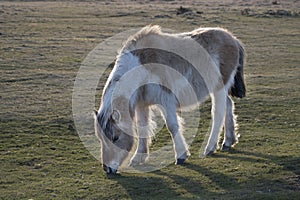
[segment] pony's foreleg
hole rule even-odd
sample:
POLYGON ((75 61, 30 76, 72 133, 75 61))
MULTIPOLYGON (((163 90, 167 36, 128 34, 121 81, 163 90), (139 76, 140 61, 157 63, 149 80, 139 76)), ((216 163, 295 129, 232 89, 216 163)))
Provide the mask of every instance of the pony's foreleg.
POLYGON ((227 104, 225 120, 225 130, 224 139, 222 147, 222 150, 229 150, 232 146, 233 145, 238 142, 238 135, 235 134, 236 122, 234 114, 234 104, 232 100, 228 95, 227 98, 226 102, 227 104))
POLYGON ((189 153, 188 147, 180 129, 180 126, 178 118, 176 111, 176 107, 170 108, 170 106, 169 105, 166 109, 165 107, 165 115, 166 123, 167 127, 171 134, 174 146, 174 147, 176 162, 175 164, 183 164, 186 159, 190 156, 190 151, 189 153))
POLYGON ((212 127, 209 139, 207 145, 205 149, 204 155, 209 155, 213 154, 216 149, 218 148, 218 144, 220 132, 222 127, 223 127, 226 110, 226 97, 227 95, 224 88, 222 88, 215 92, 211 95, 212 99, 212 111, 211 109, 212 117, 212 127))
POLYGON ((135 115, 136 117, 136 126, 138 141, 137 147, 135 152, 132 158, 131 157, 130 165, 132 165, 132 166, 144 163, 147 159, 149 155, 149 145, 151 141, 151 125, 149 117, 149 107, 137 106, 135 115))

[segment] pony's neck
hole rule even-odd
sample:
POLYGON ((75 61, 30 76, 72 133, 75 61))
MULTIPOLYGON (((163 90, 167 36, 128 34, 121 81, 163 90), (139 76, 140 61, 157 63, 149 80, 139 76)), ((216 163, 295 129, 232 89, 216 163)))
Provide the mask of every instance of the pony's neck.
POLYGON ((118 56, 115 67, 114 66, 113 76, 112 78, 116 77, 120 77, 124 75, 127 72, 131 70, 136 67, 140 66, 141 65, 139 57, 135 55, 131 52, 127 50, 123 50, 121 54, 118 56))
POLYGON ((139 57, 124 49, 119 55, 117 59, 116 63, 110 75, 109 76, 105 86, 104 91, 102 98, 102 110, 105 114, 109 114, 111 112, 113 99, 117 96, 124 96, 128 99, 130 99, 130 108, 135 108, 135 90, 139 87, 142 77, 138 70, 134 70, 141 66, 139 57), (126 82, 128 84, 122 84, 122 81, 126 82), (123 92, 126 91, 126 93, 123 92))

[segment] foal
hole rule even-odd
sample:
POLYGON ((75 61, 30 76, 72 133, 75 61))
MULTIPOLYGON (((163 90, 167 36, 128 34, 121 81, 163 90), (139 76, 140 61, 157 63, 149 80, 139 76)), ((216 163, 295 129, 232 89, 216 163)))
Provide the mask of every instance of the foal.
POLYGON ((222 149, 227 150, 238 142, 238 136, 235 132, 236 124, 233 102, 229 95, 241 98, 246 94, 243 72, 245 53, 242 43, 226 30, 219 28, 200 28, 191 32, 176 34, 168 34, 161 31, 159 26, 146 26, 127 40, 117 57, 114 67, 105 85, 99 110, 94 112, 95 120, 95 131, 101 142, 102 161, 104 169, 107 173, 116 173, 118 168, 133 149, 137 137, 137 146, 131 161, 132 165, 144 163, 149 155, 149 147, 155 126, 151 118, 150 106, 155 105, 160 105, 167 127, 171 134, 173 140, 176 163, 183 164, 190 154, 181 130, 181 126, 177 111, 194 107, 210 96, 212 100, 212 127, 209 139, 203 155, 210 155, 217 150, 220 132, 224 125, 225 133, 222 149))

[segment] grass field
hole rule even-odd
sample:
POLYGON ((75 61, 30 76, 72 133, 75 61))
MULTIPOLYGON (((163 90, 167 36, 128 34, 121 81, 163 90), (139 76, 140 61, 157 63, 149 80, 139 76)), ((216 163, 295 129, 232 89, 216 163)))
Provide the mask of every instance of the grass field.
POLYGON ((234 1, 230 0, 218 1, 214 0, 201 3, 194 1, 115 1, 96 2, 78 1, 0 2, 0 132, 0 199, 297 199, 300 195, 300 69, 300 2, 291 0, 280 1, 278 5, 273 5, 271 0, 234 1), (103 172, 100 162, 93 157, 83 145, 75 129, 72 116, 72 92, 75 78, 82 61, 93 48, 107 38, 128 29, 142 27, 149 24, 156 24, 179 32, 188 31, 201 26, 219 26, 228 29, 244 42, 248 54, 245 69, 248 96, 242 100, 235 99, 241 137, 238 145, 229 152, 218 152, 211 157, 199 159, 199 150, 210 123, 209 103, 201 106, 202 115, 197 136, 191 146, 191 157, 184 166, 171 165, 160 170, 149 173, 123 173, 113 176, 108 176, 103 172), (176 10, 181 6, 191 8, 193 12, 185 15, 177 15, 176 10), (270 14, 269 10, 276 12, 280 10, 290 11, 290 15, 270 14), (246 8, 250 8, 249 14, 240 14, 246 8))

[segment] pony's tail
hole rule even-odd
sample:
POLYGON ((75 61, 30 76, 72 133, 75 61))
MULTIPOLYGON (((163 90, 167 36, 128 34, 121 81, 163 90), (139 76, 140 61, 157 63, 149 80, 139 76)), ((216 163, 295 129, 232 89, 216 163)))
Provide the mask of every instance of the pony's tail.
POLYGON ((245 50, 243 46, 240 41, 237 41, 237 43, 239 47, 239 63, 234 79, 234 83, 230 90, 230 95, 234 97, 242 98, 246 96, 246 89, 244 80, 244 76, 243 71, 245 60, 245 50))

